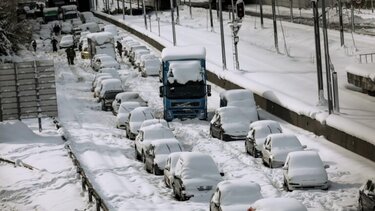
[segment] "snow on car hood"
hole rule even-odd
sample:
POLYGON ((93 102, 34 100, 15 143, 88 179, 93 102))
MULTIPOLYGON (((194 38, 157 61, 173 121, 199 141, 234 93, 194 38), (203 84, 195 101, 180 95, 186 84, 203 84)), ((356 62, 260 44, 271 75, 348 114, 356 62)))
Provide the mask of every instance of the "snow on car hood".
POLYGON ((225 133, 230 135, 239 136, 246 136, 248 132, 249 128, 248 124, 245 124, 241 122, 230 122, 232 123, 227 123, 222 125, 222 129, 223 128, 225 133))
POLYGON ((143 122, 131 122, 131 124, 129 124, 130 128, 130 131, 134 134, 138 134, 138 131, 142 123, 143 122))
POLYGON ((274 156, 274 160, 276 161, 280 161, 285 162, 287 156, 289 152, 298 151, 304 150, 301 148, 275 148, 277 149, 272 149, 272 155, 274 156))
POLYGON ((124 125, 126 121, 127 122, 129 114, 130 113, 118 113, 117 116, 117 122, 119 123, 123 123, 124 125))
POLYGON ((184 179, 183 184, 184 182, 185 188, 185 190, 190 192, 199 191, 200 191, 199 189, 200 187, 204 187, 211 186, 211 189, 209 190, 213 190, 215 189, 217 184, 223 179, 221 177, 218 173, 217 177, 216 175, 202 175, 202 177, 189 179, 184 179))
POLYGON ((293 183, 308 182, 312 182, 323 183, 327 181, 328 179, 327 174, 324 168, 323 167, 321 168, 299 168, 297 169, 289 168, 288 173, 289 178, 290 178, 293 183))
POLYGON ((157 164, 158 168, 161 170, 163 170, 166 164, 167 159, 169 155, 170 154, 158 154, 160 155, 156 155, 154 159, 155 164, 157 164))

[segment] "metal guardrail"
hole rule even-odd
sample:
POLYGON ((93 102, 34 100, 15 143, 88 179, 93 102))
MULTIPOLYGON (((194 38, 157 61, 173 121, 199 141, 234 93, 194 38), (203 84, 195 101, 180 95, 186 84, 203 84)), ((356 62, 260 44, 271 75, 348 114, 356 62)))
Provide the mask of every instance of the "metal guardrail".
POLYGON ((359 57, 359 62, 361 63, 365 62, 366 63, 374 63, 375 59, 375 52, 372 52, 368 53, 360 53, 356 55, 359 57))
MULTIPOLYGON (((101 210, 105 211, 109 211, 108 207, 102 199, 89 180, 84 171, 79 161, 73 152, 70 146, 71 145, 66 145, 66 148, 68 151, 69 156, 72 160, 77 169, 77 174, 79 174, 81 179, 81 182, 82 190, 88 192, 88 198, 90 203, 93 202, 93 198, 95 199, 96 205, 96 211, 100 211, 101 210)), ((55 119, 54 117, 53 122, 58 130, 59 129, 63 127, 62 126, 56 118, 55 119)), ((69 138, 65 135, 67 134, 62 134, 61 138, 65 141, 69 140, 67 139, 69 138)))

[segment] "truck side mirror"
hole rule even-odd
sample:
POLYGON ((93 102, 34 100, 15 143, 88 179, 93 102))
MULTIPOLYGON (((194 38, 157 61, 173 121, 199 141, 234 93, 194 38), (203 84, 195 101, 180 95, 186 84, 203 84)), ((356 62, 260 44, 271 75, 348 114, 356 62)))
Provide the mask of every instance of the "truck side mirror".
POLYGON ((164 96, 164 86, 160 86, 159 89, 159 96, 162 97, 164 96))
POLYGON ((211 96, 211 85, 207 85, 207 96, 211 96))

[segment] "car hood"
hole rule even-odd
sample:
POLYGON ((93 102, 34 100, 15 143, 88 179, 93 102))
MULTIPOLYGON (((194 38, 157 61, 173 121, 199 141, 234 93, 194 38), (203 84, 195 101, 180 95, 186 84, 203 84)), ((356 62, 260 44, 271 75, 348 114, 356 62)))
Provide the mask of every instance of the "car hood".
POLYGON ((143 122, 131 122, 131 124, 129 124, 130 128, 129 128, 132 133, 134 134, 138 134, 138 131, 142 123, 143 122))
POLYGON ((166 164, 166 162, 168 158, 169 155, 167 154, 159 154, 161 155, 156 155, 154 159, 154 163, 158 166, 159 169, 163 170, 166 164))
POLYGON ((321 168, 309 168, 289 169, 288 172, 288 176, 291 182, 294 183, 312 182, 323 183, 327 181, 328 179, 327 173, 326 172, 324 168, 323 167, 321 168))
POLYGON ((278 149, 272 150, 272 154, 274 158, 273 160, 278 161, 280 161, 285 162, 286 158, 287 157, 288 153, 296 151, 300 151, 304 149, 298 148, 289 148, 287 149, 278 149))
POLYGON ((249 128, 248 124, 230 123, 225 123, 227 124, 223 124, 222 127, 224 130, 225 134, 237 136, 246 136, 248 132, 249 128))
POLYGON ((211 186, 211 189, 209 190, 214 190, 219 182, 223 180, 222 179, 219 174, 218 176, 215 175, 206 175, 208 176, 203 176, 198 178, 186 179, 184 180, 185 190, 189 191, 190 192, 199 191, 200 187, 204 187, 211 186))
POLYGON ((117 116, 117 122, 122 123, 123 123, 127 122, 129 114, 130 113, 118 113, 117 116))

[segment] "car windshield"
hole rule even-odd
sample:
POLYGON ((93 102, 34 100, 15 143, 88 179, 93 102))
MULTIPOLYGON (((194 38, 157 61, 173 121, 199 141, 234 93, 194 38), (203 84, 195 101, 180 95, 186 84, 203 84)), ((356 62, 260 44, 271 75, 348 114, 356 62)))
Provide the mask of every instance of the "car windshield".
POLYGON ((318 155, 302 155, 300 156, 296 156, 290 159, 289 164, 290 167, 293 168, 320 168, 324 165, 318 155))
POLYGON ((174 83, 170 83, 168 82, 167 90, 166 91, 166 95, 168 98, 175 99, 197 98, 200 98, 205 96, 206 94, 204 81, 197 81, 199 82, 194 81, 190 81, 185 84, 180 84, 176 82, 174 83))
POLYGON ((296 148, 301 147, 301 143, 299 141, 296 137, 286 137, 284 138, 277 138, 272 140, 272 148, 296 148))

